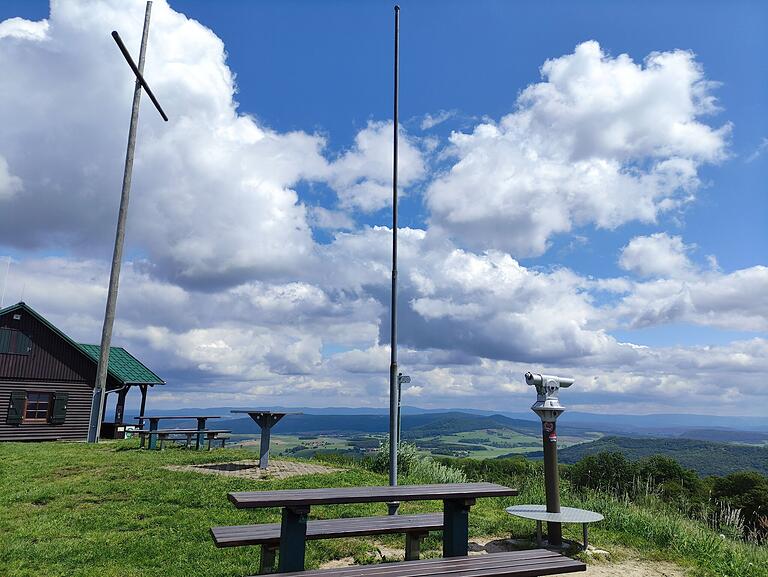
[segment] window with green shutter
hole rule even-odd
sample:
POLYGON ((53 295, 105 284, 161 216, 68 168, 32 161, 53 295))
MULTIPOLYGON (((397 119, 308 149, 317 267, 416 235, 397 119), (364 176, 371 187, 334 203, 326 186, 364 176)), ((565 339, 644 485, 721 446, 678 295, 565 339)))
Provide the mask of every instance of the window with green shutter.
POLYGON ((23 419, 26 403, 26 391, 13 390, 11 393, 7 416, 6 423, 10 425, 20 425, 23 419))
POLYGON ((54 425, 63 424, 65 420, 67 408, 68 397, 68 393, 62 392, 55 392, 53 395, 53 400, 50 414, 49 423, 54 425))
POLYGON ((32 343, 30 337, 16 329, 4 328, 0 328, 0 354, 9 354, 30 355, 32 348, 32 343))

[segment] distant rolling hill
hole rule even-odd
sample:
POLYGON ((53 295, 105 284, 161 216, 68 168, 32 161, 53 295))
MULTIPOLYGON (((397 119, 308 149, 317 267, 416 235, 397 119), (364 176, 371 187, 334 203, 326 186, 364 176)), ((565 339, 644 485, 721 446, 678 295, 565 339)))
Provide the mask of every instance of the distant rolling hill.
MULTIPOLYGON (((686 468, 692 469, 702 476, 714 475, 721 476, 737 471, 752 470, 768 475, 768 447, 758 447, 680 438, 634 438, 610 436, 592 442, 576 445, 559 450, 559 462, 571 464, 588 455, 604 451, 620 452, 632 461, 656 454, 662 454, 673 458, 686 468)), ((541 458, 541 452, 527 454, 533 458, 541 458)))
MULTIPOLYGON (((511 418, 500 415, 481 416, 476 414, 457 412, 402 415, 402 434, 404 439, 443 435, 460 432, 489 429, 508 429, 527 435, 539 435, 541 426, 539 422, 511 418)), ((304 414, 287 416, 273 428, 274 434, 314 433, 318 434, 385 433, 389 428, 389 420, 387 415, 351 415, 304 414)), ((232 430, 236 434, 256 434, 260 431, 250 418, 240 418, 217 422, 217 426, 221 426, 232 430)), ((570 427, 561 427, 561 434, 581 435, 585 429, 570 427)))

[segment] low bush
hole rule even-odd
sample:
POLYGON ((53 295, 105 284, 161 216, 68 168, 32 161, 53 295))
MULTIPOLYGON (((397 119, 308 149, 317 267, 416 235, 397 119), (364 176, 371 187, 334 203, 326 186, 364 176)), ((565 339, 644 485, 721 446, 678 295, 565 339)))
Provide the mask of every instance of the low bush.
POLYGON ((443 464, 426 457, 422 457, 411 464, 410 469, 406 477, 407 482, 414 484, 453 483, 463 483, 467 482, 467 476, 460 470, 443 464))
MULTIPOLYGON (((403 475, 409 483, 418 484, 445 483, 466 482, 468 477, 460 470, 444 464, 437 462, 427 455, 420 454, 416 446, 410 443, 401 442, 398 448, 398 474, 403 475)), ((374 472, 383 474, 389 472, 390 455, 389 442, 385 440, 381 444, 378 450, 373 457, 363 460, 363 465, 374 472)))

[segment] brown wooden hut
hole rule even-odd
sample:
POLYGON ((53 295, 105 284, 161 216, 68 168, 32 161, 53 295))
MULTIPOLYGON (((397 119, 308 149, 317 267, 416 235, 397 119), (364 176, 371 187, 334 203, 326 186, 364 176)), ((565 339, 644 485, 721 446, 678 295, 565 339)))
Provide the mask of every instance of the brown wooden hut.
MULTIPOLYGON (((0 440, 83 440, 87 438, 94 384, 100 346, 78 344, 26 304, 21 302, 0 311, 0 440)), ((106 391, 117 395, 114 423, 122 423, 126 396, 132 386, 138 387, 142 394, 141 411, 143 416, 148 388, 165 382, 123 348, 111 347, 106 391)), ((116 428, 105 424, 104 431, 116 428)))

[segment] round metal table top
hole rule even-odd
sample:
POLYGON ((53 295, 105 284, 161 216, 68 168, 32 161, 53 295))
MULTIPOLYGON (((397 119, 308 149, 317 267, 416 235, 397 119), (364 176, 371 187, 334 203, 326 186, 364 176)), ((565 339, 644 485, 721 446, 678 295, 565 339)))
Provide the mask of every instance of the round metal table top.
POLYGON ((566 507, 561 507, 561 513, 547 513, 545 505, 537 505, 527 504, 511 506, 505 509, 507 513, 518 517, 540 521, 568 523, 589 523, 603 520, 604 516, 596 512, 576 508, 566 507))

